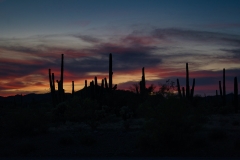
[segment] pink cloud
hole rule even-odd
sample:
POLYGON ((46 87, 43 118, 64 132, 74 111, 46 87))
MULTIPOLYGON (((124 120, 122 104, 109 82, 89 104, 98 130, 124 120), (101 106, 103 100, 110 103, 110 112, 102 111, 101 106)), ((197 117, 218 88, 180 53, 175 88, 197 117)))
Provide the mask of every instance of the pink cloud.
POLYGON ((144 45, 142 46, 147 45, 157 44, 156 43, 156 39, 151 36, 138 36, 130 35, 128 36, 124 38, 123 37, 123 42, 126 43, 128 43, 136 45, 144 45))

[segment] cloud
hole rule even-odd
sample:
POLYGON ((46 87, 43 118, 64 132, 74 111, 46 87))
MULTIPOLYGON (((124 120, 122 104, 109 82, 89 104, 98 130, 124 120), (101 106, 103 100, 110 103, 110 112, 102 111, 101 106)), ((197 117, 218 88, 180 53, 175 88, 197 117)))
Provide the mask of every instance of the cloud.
POLYGON ((86 42, 93 43, 97 43, 101 41, 100 39, 87 35, 82 35, 78 34, 80 35, 72 35, 76 38, 78 38, 86 42))
POLYGON ((185 85, 185 63, 189 62, 190 78, 196 78, 196 85, 202 94, 204 86, 214 86, 216 88, 221 77, 222 68, 226 66, 227 75, 232 77, 226 81, 231 85, 233 75, 239 76, 239 58, 240 52, 239 48, 240 41, 240 37, 221 33, 191 30, 175 29, 169 28, 163 29, 159 28, 146 33, 134 31, 129 34, 116 37, 110 37, 96 38, 90 35, 75 34, 66 36, 72 38, 63 45, 59 42, 64 41, 66 37, 57 35, 45 36, 40 38, 36 37, 28 40, 24 39, 24 44, 21 39, 6 42, 2 39, 0 42, 0 75, 2 88, 0 95, 11 89, 19 89, 29 91, 26 87, 32 86, 35 92, 37 87, 48 88, 48 71, 49 67, 55 75, 55 80, 59 79, 60 74, 61 54, 64 54, 64 65, 65 85, 68 90, 71 86, 71 81, 75 81, 80 90, 86 78, 88 82, 97 76, 99 80, 108 76, 108 57, 111 52, 113 56, 113 61, 114 83, 119 83, 118 88, 123 89, 127 88, 133 83, 140 81, 141 77, 141 68, 145 66, 145 71, 147 84, 152 83, 158 84, 159 81, 163 81, 168 79, 175 80, 179 78, 181 85, 185 85), (82 46, 76 45, 76 38, 80 39, 91 44, 91 45, 82 46), (215 49, 203 47, 205 44, 215 49), (31 43, 28 41, 33 41, 37 43, 31 43), (192 45, 181 45, 184 43, 188 44, 192 45), (198 49, 198 44, 201 44, 198 49), (214 44, 221 44, 220 46, 214 44))
POLYGON ((152 33, 153 36, 159 39, 167 40, 171 40, 175 38, 178 38, 184 40, 202 42, 207 43, 205 42, 224 44, 228 44, 236 46, 238 45, 239 47, 240 43, 240 36, 227 34, 222 33, 205 31, 190 30, 178 29, 172 28, 169 28, 165 29, 155 29, 152 33))
POLYGON ((156 39, 154 37, 150 36, 143 36, 133 35, 129 35, 125 37, 124 37, 122 41, 125 43, 128 43, 132 45, 143 46, 151 45, 156 44, 156 39))

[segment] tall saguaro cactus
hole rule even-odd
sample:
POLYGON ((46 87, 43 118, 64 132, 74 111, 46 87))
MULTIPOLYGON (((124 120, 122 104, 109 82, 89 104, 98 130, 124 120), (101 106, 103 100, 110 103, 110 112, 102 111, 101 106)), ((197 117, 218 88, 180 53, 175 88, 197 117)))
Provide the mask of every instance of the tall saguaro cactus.
POLYGON ((146 88, 145 75, 144 66, 142 69, 142 78, 140 82, 140 92, 143 96, 145 94, 146 88))
POLYGON ((226 103, 226 92, 225 79, 225 68, 223 68, 223 104, 225 107, 226 103))
POLYGON ((182 97, 186 97, 188 99, 193 98, 194 94, 195 82, 195 77, 193 80, 192 89, 190 90, 189 80, 189 76, 188 63, 186 63, 186 88, 182 87, 182 92, 181 94, 181 89, 180 84, 178 78, 177 81, 178 94, 180 98, 182 97))
POLYGON ((106 77, 104 78, 105 88, 108 89, 108 85, 106 77))
POLYGON ((53 89, 52 84, 52 80, 51 73, 51 69, 49 69, 49 78, 50 90, 52 94, 52 87, 53 89))
POLYGON ((87 88, 87 80, 85 80, 85 88, 87 88))
POLYGON ((194 95, 194 91, 195 83, 195 79, 194 77, 193 82, 191 92, 191 99, 194 95))
POLYGON ((219 88, 220 96, 222 99, 223 94, 222 93, 221 81, 219 81, 219 88))
POLYGON ((61 63, 61 78, 60 82, 62 83, 60 85, 61 89, 60 87, 61 91, 60 89, 61 95, 61 100, 62 102, 64 98, 64 94, 63 83, 63 79, 64 65, 64 54, 62 54, 61 63))
POLYGON ((186 63, 186 97, 189 98, 189 74, 188 67, 188 63, 186 63))
POLYGON ((144 66, 142 69, 142 80, 143 90, 145 93, 146 86, 145 77, 144 66))
POLYGON ((177 84, 178 94, 181 99, 182 97, 182 95, 180 86, 179 79, 177 79, 177 84))
POLYGON ((74 81, 72 81, 72 96, 74 96, 74 81))
POLYGON ((185 92, 185 88, 183 87, 182 86, 183 97, 186 97, 185 92))
POLYGON ((55 96, 55 82, 54 73, 52 73, 52 82, 53 92, 55 96))
POLYGON ((109 57, 109 91, 113 90, 112 89, 112 74, 113 76, 112 67, 112 55, 110 52, 109 57))
POLYGON ((55 106, 54 97, 55 96, 54 89, 53 85, 54 83, 52 78, 51 69, 49 69, 49 78, 50 90, 53 104, 53 106, 55 106))

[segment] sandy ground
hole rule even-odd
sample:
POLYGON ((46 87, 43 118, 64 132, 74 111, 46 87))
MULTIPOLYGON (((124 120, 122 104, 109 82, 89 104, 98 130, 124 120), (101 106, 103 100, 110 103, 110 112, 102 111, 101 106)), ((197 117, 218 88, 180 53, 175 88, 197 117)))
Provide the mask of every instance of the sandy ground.
MULTIPOLYGON (((49 133, 28 137, 16 138, 0 138, 1 143, 0 157, 36 157, 45 159, 51 157, 71 158, 78 157, 129 157, 138 157, 151 156, 142 152, 136 144, 137 138, 142 131, 144 120, 142 119, 132 120, 130 124, 130 128, 126 131, 123 126, 123 121, 120 119, 114 123, 102 124, 96 130, 92 130, 89 126, 83 123, 75 123, 67 122, 64 124, 57 127, 49 127, 49 133)), ((230 114, 226 115, 213 115, 209 117, 209 121, 205 124, 202 131, 198 133, 200 138, 199 144, 201 148, 191 155, 193 156, 202 157, 240 157, 240 114, 230 114)))

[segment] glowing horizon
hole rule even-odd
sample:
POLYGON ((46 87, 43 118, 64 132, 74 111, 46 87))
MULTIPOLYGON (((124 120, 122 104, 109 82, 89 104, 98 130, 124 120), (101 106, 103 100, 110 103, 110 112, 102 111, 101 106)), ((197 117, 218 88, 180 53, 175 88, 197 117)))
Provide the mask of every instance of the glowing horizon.
POLYGON ((190 85, 194 77, 196 81, 195 94, 208 95, 214 95, 218 87, 218 81, 222 81, 222 69, 226 68, 226 89, 227 93, 233 92, 233 81, 234 77, 240 78, 240 28, 239 13, 240 1, 220 1, 216 3, 205 0, 193 1, 184 0, 177 2, 172 0, 166 1, 160 1, 156 0, 148 1, 141 0, 137 1, 116 1, 106 0, 100 1, 74 0, 58 1, 54 0, 48 1, 33 1, 1 0, 0 5, 0 17, 4 23, 0 23, 0 96, 34 93, 49 93, 48 69, 55 73, 56 81, 60 76, 61 54, 64 54, 64 88, 66 92, 71 93, 72 80, 75 82, 75 91, 82 89, 86 80, 93 80, 96 75, 99 81, 104 77, 108 78, 108 54, 113 53, 113 83, 118 85, 118 89, 128 89, 132 84, 141 81, 141 68, 145 66, 146 81, 147 85, 153 84, 157 86, 159 82, 163 83, 168 79, 175 81, 179 78, 181 86, 185 86, 185 64, 189 63, 190 85))

